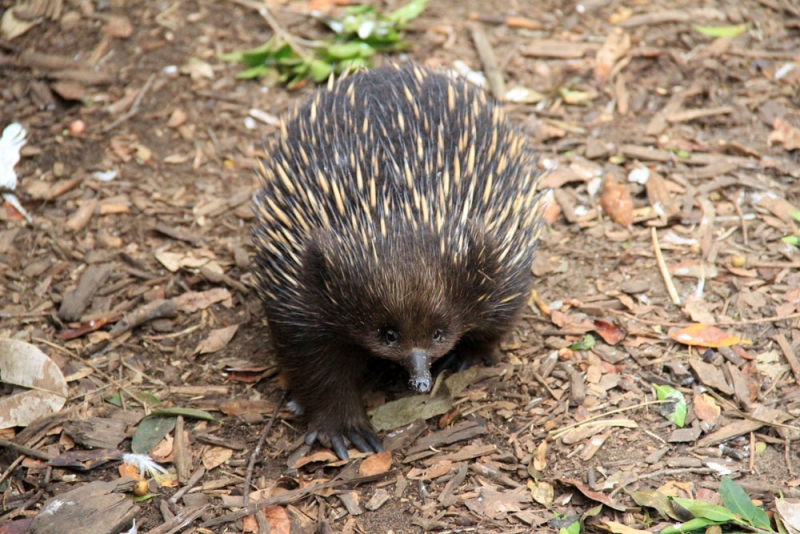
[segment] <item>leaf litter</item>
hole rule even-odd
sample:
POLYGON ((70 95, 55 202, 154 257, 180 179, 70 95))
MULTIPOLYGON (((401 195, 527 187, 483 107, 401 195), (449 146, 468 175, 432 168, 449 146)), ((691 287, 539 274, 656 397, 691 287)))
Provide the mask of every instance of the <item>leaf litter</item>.
MULTIPOLYGON (((797 530, 798 353, 800 324, 797 135, 797 11, 788 2, 740 2, 713 2, 676 10, 660 0, 631 6, 550 1, 510 8, 491 1, 471 12, 454 2, 431 3, 403 23, 411 59, 474 76, 499 72, 509 88, 508 107, 546 159, 553 199, 534 270, 536 294, 495 366, 444 377, 432 396, 410 396, 400 387, 379 388, 365 400, 383 429, 387 452, 342 463, 329 451, 303 446, 300 421, 280 403, 281 378, 271 363, 258 304, 249 293, 248 199, 255 185, 251 169, 264 154, 260 139, 275 132, 278 118, 301 95, 236 80, 239 68, 216 59, 221 51, 254 49, 273 33, 248 2, 175 4, 160 14, 132 5, 98 6, 98 12, 52 11, 6 37, 16 48, 0 52, 10 88, 1 92, 3 126, 15 120, 29 132, 15 171, 17 205, 0 207, 0 337, 42 353, 25 365, 60 370, 61 386, 38 384, 33 368, 16 380, 2 368, 3 400, 58 392, 64 407, 49 408, 0 432, 10 453, 3 463, 4 523, 42 531, 49 499, 74 498, 87 514, 108 503, 103 523, 111 531, 128 530, 135 515, 140 529, 176 528, 178 518, 214 531, 223 525, 249 532, 372 532, 469 529, 485 532, 608 530, 614 532, 658 531, 685 526, 797 530), (155 454, 173 474, 176 486, 151 487, 135 506, 115 497, 134 491, 111 464, 129 450, 155 454), (255 507, 242 508, 242 483, 258 434, 278 406, 277 422, 266 436, 251 482, 255 507), (495 54, 478 56, 467 20, 479 24, 495 54), (50 53, 44 44, 70 37, 63 52, 50 53), (33 487, 31 481, 43 481, 49 465, 57 485, 33 487), (624 524, 613 520, 616 506, 629 507, 624 524)), ((306 10, 322 9, 332 22, 344 12, 330 2, 269 3, 273 22, 303 45, 326 34, 306 10)))

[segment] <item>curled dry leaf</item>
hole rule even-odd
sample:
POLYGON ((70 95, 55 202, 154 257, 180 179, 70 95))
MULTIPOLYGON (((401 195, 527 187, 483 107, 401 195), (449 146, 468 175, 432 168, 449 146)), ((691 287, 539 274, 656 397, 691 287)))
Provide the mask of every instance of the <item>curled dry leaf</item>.
POLYGON ((38 348, 28 343, 16 340, 5 339, 0 341, 0 375, 2 382, 26 388, 20 392, 0 399, 0 429, 27 425, 37 419, 58 412, 65 404, 68 392, 65 378, 58 366, 38 348))
POLYGON ((624 185, 617 183, 611 174, 607 174, 603 184, 603 192, 600 199, 600 204, 606 214, 615 222, 629 229, 633 222, 633 202, 629 192, 624 185))
POLYGON ((727 333, 714 326, 708 325, 690 325, 690 326, 669 332, 668 337, 673 340, 691 346, 698 346, 714 348, 739 344, 745 344, 750 345, 752 342, 727 333))

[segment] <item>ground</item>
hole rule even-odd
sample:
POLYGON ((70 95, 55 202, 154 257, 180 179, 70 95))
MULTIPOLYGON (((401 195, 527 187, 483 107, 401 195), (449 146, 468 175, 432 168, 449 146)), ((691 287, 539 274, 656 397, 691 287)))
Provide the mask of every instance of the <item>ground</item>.
MULTIPOLYGON (((266 490, 251 499, 276 498, 265 513, 272 532, 556 532, 554 514, 579 515, 602 501, 601 518, 643 530, 661 529, 668 519, 635 503, 628 491, 660 489, 665 494, 717 501, 722 467, 770 511, 776 491, 797 498, 800 326, 800 252, 783 238, 795 234, 800 196, 800 10, 789 0, 460 2, 433 0, 407 30, 408 50, 375 61, 414 61, 431 67, 491 70, 490 60, 477 54, 475 32, 486 34, 507 88, 535 91, 530 101, 505 103, 551 171, 541 186, 553 188, 552 210, 533 268, 535 293, 495 366, 467 375, 468 385, 445 398, 447 415, 416 422, 380 467, 358 460, 344 467, 320 447, 302 447, 303 424, 281 406, 253 470, 252 489, 266 490), (658 412, 655 386, 671 386, 689 401, 684 430, 658 412), (281 499, 281 495, 323 479, 352 482, 281 499), (741 34, 708 35, 705 26, 731 31, 742 23, 741 34), (366 504, 386 492, 383 505, 366 504)), ((149 485, 153 494, 116 525, 98 523, 97 532, 127 530, 134 515, 141 532, 176 523, 173 514, 198 512, 186 531, 256 532, 253 518, 209 522, 239 509, 250 456, 282 395, 279 371, 273 366, 261 306, 251 290, 250 200, 266 141, 278 132, 278 117, 315 90, 311 83, 294 90, 235 78, 241 67, 217 55, 258 46, 273 34, 268 23, 245 1, 147 2, 70 0, 19 37, 0 39, 0 128, 16 120, 27 130, 15 192, 31 223, 8 203, 0 207, 0 336, 38 347, 66 378, 68 400, 56 416, 3 429, 1 532, 23 531, 48 499, 88 482, 119 480, 118 462, 76 470, 51 464, 62 452, 131 451, 133 432, 143 426, 142 394, 157 397, 161 408, 202 409, 216 418, 208 422, 189 410, 151 455, 179 475, 178 487, 149 485), (167 501, 194 474, 190 490, 175 502, 167 501), (100 437, 98 425, 122 421, 100 437), (145 320, 125 329, 142 312, 145 320)), ((269 10, 283 30, 307 40, 326 33, 309 15, 309 2, 270 1, 269 10)), ((372 409, 408 394, 391 382, 366 398, 372 409)), ((1 392, 7 400, 29 389, 14 381, 1 392)), ((20 355, 3 344, 0 367, 20 355)), ((395 0, 376 4, 387 11, 403 3, 395 0)))

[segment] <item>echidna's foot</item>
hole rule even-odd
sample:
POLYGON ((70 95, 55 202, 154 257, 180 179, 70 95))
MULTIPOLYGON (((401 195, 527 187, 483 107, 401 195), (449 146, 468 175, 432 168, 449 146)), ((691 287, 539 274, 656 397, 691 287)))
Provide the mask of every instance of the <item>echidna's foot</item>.
POLYGON ((345 435, 351 443, 361 452, 366 453, 375 453, 383 451, 383 447, 381 442, 377 435, 370 428, 348 429, 342 433, 334 432, 326 432, 322 433, 317 430, 313 430, 309 431, 305 438, 305 443, 311 445, 316 441, 330 441, 330 445, 339 459, 348 461, 349 457, 344 439, 345 435))

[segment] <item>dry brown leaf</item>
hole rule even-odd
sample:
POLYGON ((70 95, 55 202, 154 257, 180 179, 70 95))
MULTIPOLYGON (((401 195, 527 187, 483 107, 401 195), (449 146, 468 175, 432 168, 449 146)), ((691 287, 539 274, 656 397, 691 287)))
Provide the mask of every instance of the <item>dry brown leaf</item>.
POLYGON ((619 328, 607 322, 599 320, 595 320, 594 323, 598 336, 599 334, 608 345, 615 345, 624 339, 626 333, 619 328))
POLYGON ((692 321, 701 324, 708 324, 708 325, 716 323, 716 320, 714 316, 708 308, 709 304, 701 298, 691 296, 686 299, 686 304, 683 309, 684 313, 690 317, 692 321))
POLYGON ((209 334, 207 338, 201 341, 194 350, 193 354, 203 354, 216 352, 227 346, 235 334, 239 325, 233 325, 226 327, 212 330, 209 334))
POLYGON ((721 412, 721 408, 717 405, 715 400, 707 394, 703 393, 694 396, 693 403, 695 413, 698 418, 713 427, 718 423, 721 412))
POLYGON ((752 342, 727 333, 714 326, 708 325, 690 325, 690 326, 668 332, 668 337, 673 340, 686 345, 716 348, 723 346, 730 346, 738 344, 744 344, 751 345, 752 342))
POLYGON ((210 447, 205 450, 202 455, 202 463, 206 470, 209 471, 225 463, 232 457, 233 451, 232 449, 226 447, 214 446, 215 447, 210 447))
POLYGON ((775 117, 773 124, 773 132, 769 135, 768 142, 770 146, 774 143, 782 144, 787 151, 800 149, 800 130, 781 117, 775 117))
POLYGON ((388 472, 392 464, 392 458, 391 451, 384 451, 370 456, 364 459, 359 467, 359 476, 371 476, 388 472))
POLYGON ((233 298, 228 290, 224 288, 214 288, 201 292, 190 291, 172 299, 178 310, 188 313, 190 313, 207 308, 215 303, 227 300, 233 298))
POLYGON ((443 460, 426 469, 412 468, 407 475, 407 478, 414 480, 429 480, 437 478, 446 474, 452 469, 452 461, 448 460, 443 460))
POLYGON ((606 175, 603 185, 603 192, 600 199, 600 204, 606 214, 615 222, 626 228, 630 228, 633 222, 633 202, 629 192, 625 186, 616 182, 616 181, 610 173, 606 175))

